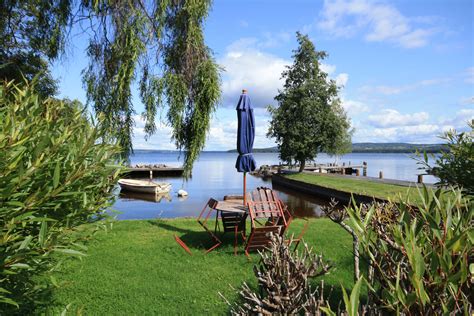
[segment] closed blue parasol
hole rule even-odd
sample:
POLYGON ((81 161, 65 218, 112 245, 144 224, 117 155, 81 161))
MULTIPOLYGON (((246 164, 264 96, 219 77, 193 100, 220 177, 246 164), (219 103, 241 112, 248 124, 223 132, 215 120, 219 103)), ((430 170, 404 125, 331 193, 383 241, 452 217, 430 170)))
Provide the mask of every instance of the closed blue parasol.
POLYGON ((236 108, 238 120, 237 141, 237 148, 239 155, 236 162, 236 169, 240 172, 244 173, 243 185, 244 201, 245 204, 246 182, 246 173, 256 169, 256 163, 252 153, 255 134, 255 122, 253 112, 253 110, 250 99, 245 90, 243 90, 236 108))

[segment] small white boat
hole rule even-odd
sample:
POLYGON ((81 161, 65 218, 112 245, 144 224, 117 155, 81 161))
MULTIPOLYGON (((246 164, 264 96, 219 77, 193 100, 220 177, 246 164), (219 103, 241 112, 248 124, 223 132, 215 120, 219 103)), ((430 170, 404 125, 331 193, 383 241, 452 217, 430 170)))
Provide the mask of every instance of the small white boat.
POLYGON ((148 180, 123 179, 122 179, 121 178, 118 182, 122 190, 127 191, 145 193, 160 194, 169 192, 171 188, 171 184, 164 182, 159 183, 148 180))
POLYGON ((185 190, 181 189, 180 189, 177 194, 178 194, 179 198, 180 197, 188 196, 188 194, 185 190))

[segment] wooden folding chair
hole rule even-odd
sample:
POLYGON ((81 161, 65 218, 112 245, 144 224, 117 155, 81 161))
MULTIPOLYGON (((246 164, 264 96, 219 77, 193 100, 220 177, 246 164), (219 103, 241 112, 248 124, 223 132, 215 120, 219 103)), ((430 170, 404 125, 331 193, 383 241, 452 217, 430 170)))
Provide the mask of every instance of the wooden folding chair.
MULTIPOLYGON (((202 210, 197 220, 197 221, 206 231, 216 243, 208 249, 206 250, 206 254, 210 252, 222 244, 222 241, 207 227, 207 223, 213 211, 217 213, 215 209, 217 205, 218 201, 214 199, 210 198, 202 210)), ((217 226, 217 216, 216 214, 216 228, 217 226)))
POLYGON ((256 227, 252 228, 250 235, 247 240, 245 248, 245 253, 248 258, 249 256, 249 252, 259 250, 265 249, 271 242, 271 234, 279 235, 282 228, 282 226, 270 226, 256 227))
POLYGON ((271 235, 276 234, 280 235, 282 230, 288 225, 282 209, 282 205, 275 192, 268 188, 261 187, 251 192, 247 193, 247 203, 249 215, 251 219, 251 232, 245 247, 245 253, 248 257, 250 251, 259 250, 264 249, 271 241, 271 235))
POLYGON ((306 221, 302 230, 298 236, 299 237, 295 238, 291 237, 290 239, 286 239, 285 242, 289 244, 291 242, 295 243, 294 244, 293 252, 294 250, 295 252, 300 243, 303 238, 304 235, 308 229, 309 225, 309 221, 307 219, 303 219, 306 221))
POLYGON ((260 223, 259 219, 266 219, 265 226, 280 225, 287 226, 286 218, 283 213, 282 204, 281 200, 277 196, 275 191, 265 187, 260 187, 255 190, 251 192, 247 193, 247 205, 249 209, 249 214, 252 218, 252 222, 260 223), (279 220, 281 223, 279 224, 279 220))

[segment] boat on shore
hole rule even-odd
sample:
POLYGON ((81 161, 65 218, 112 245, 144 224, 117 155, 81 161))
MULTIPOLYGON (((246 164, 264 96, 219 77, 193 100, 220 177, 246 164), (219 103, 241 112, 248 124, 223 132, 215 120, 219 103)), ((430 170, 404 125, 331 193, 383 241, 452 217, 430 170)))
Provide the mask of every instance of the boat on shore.
POLYGON ((155 194, 159 194, 168 193, 171 188, 171 184, 166 182, 162 182, 158 183, 150 180, 123 179, 122 179, 121 178, 118 182, 122 190, 132 192, 142 193, 155 194))

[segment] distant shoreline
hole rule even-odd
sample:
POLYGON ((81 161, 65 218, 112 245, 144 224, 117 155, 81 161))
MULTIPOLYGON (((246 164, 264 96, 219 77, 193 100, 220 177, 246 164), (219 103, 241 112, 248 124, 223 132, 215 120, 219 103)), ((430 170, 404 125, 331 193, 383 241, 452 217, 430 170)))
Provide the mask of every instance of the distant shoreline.
MULTIPOLYGON (((445 144, 420 144, 398 143, 355 143, 351 145, 353 150, 349 153, 415 153, 416 151, 430 153, 439 153, 448 150, 445 144)), ((277 147, 272 147, 268 148, 254 148, 253 153, 278 153, 277 147)), ((163 150, 141 149, 136 149, 135 152, 166 152, 173 153, 179 151, 173 150, 163 150)), ((237 149, 230 149, 232 150, 214 151, 203 151, 209 153, 221 153, 225 152, 232 153, 236 153, 237 149)))

